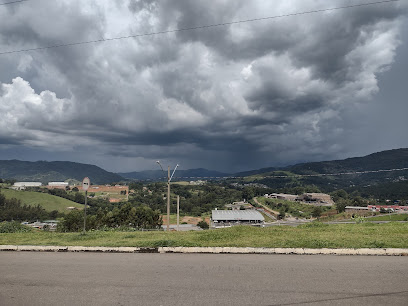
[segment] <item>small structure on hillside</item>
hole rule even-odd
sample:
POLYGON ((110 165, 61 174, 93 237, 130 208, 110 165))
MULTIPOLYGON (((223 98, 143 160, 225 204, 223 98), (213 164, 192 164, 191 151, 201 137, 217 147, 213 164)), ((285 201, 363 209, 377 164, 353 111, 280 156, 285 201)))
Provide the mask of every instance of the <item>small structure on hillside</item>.
POLYGON ((239 210, 243 208, 243 209, 252 207, 253 206, 245 201, 240 201, 238 202, 234 202, 231 204, 226 204, 225 207, 226 208, 229 210, 239 210))
POLYGON ((244 224, 253 225, 262 225, 265 219, 259 211, 253 210, 212 210, 211 220, 210 221, 211 227, 222 227, 236 225, 244 224))
POLYGON ((384 211, 402 213, 408 213, 408 206, 392 205, 368 205, 367 208, 368 209, 372 211, 374 211, 381 212, 382 210, 384 211))
POLYGON ((332 206, 334 203, 330 195, 322 193, 305 193, 300 196, 297 197, 296 201, 304 202, 305 203, 309 204, 313 204, 317 206, 332 206))
POLYGON ((295 201, 298 197, 297 195, 286 194, 278 193, 273 193, 269 195, 265 195, 267 198, 276 199, 291 201, 295 201))

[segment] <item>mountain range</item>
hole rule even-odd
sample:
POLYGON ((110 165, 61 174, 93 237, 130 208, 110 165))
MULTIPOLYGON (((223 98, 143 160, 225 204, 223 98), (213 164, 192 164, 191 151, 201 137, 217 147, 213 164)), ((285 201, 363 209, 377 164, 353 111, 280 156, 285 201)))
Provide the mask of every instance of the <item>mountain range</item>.
MULTIPOLYGON (((187 170, 176 170, 173 180, 191 180, 215 178, 236 177, 235 181, 255 182, 278 188, 296 184, 313 184, 319 186, 330 186, 330 189, 337 188, 343 188, 355 185, 372 185, 381 182, 390 182, 408 179, 408 170, 349 175, 327 176, 295 177, 299 175, 332 174, 350 172, 367 171, 408 168, 408 148, 404 148, 374 153, 364 157, 357 157, 340 160, 305 163, 279 168, 273 167, 231 174, 199 168, 187 170), (287 178, 277 180, 274 176, 284 174, 287 178)), ((33 162, 14 160, 2 160, 0 164, 0 178, 7 179, 13 179, 21 181, 40 181, 44 183, 51 181, 65 181, 69 179, 74 179, 80 181, 85 177, 89 177, 92 183, 101 184, 130 180, 166 181, 167 173, 160 170, 120 173, 112 173, 93 165, 61 161, 50 162, 44 161, 33 162)))
POLYGON ((248 182, 260 183, 272 188, 280 188, 310 185, 316 185, 322 190, 329 191, 354 187, 358 186, 365 187, 386 183, 399 182, 408 183, 408 148, 401 149, 389 150, 371 154, 363 157, 357 157, 340 160, 304 163, 280 168, 265 168, 236 174, 235 176, 243 178, 236 180, 248 182), (366 173, 361 173, 351 174, 357 172, 364 172, 369 171, 366 173))
POLYGON ((102 184, 123 181, 122 177, 115 173, 108 172, 101 168, 93 165, 62 161, 52 161, 54 162, 40 161, 34 162, 14 160, 0 160, 0 178, 7 179, 14 179, 18 181, 38 181, 43 183, 47 183, 51 181, 64 181, 69 179, 73 179, 78 181, 82 181, 84 177, 89 177, 94 184, 102 184))

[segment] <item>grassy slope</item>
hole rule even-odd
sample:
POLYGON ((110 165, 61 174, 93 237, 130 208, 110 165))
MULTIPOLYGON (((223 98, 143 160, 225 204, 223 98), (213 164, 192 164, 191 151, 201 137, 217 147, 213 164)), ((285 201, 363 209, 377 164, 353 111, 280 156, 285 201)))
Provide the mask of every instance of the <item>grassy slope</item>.
POLYGON ((106 246, 130 246, 147 247, 170 246, 208 246, 213 247, 218 246, 251 247, 294 247, 317 248, 408 248, 408 223, 402 224, 398 223, 378 224, 364 223, 362 224, 338 224, 334 225, 312 224, 296 227, 280 226, 265 228, 257 228, 241 226, 223 229, 191 232, 90 232, 85 236, 75 233, 32 232, 26 233, 0 234, 0 244, 6 245, 10 244, 27 245, 51 245, 106 246))
POLYGON ((367 221, 408 221, 408 214, 386 214, 388 215, 384 215, 367 218, 367 221))
POLYGON ((0 192, 7 198, 15 198, 19 200, 24 204, 31 205, 29 206, 41 205, 46 211, 50 211, 57 210, 60 212, 67 212, 66 207, 74 207, 81 208, 84 206, 69 200, 48 194, 36 192, 22 191, 17 191, 9 189, 1 189, 0 192))

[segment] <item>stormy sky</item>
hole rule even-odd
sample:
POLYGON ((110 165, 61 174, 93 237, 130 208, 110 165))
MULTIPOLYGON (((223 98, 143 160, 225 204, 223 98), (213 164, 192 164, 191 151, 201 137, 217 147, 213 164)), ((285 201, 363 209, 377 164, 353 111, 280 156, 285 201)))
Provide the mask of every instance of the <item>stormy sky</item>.
POLYGON ((105 0, 33 0, 0 6, 0 54, 0 74, 0 159, 41 160, 65 160, 95 164, 107 170, 123 172, 156 169, 155 160, 162 160, 164 165, 180 164, 182 169, 201 167, 228 172, 314 161, 360 156, 388 149, 408 147, 408 1, 403 0, 373 5, 234 24, 225 26, 134 37, 80 45, 23 52, 5 52, 49 46, 106 39, 311 11, 370 2, 370 0, 250 0, 220 0, 202 1, 180 0, 105 0))

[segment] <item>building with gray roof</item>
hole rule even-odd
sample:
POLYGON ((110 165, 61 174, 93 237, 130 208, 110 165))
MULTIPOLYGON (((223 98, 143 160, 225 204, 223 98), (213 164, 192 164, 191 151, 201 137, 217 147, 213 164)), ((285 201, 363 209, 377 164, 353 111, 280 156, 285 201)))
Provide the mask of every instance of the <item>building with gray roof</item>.
POLYGON ((263 223, 265 219, 259 211, 253 210, 212 210, 211 225, 214 227, 221 225, 250 224, 258 224, 263 223))

